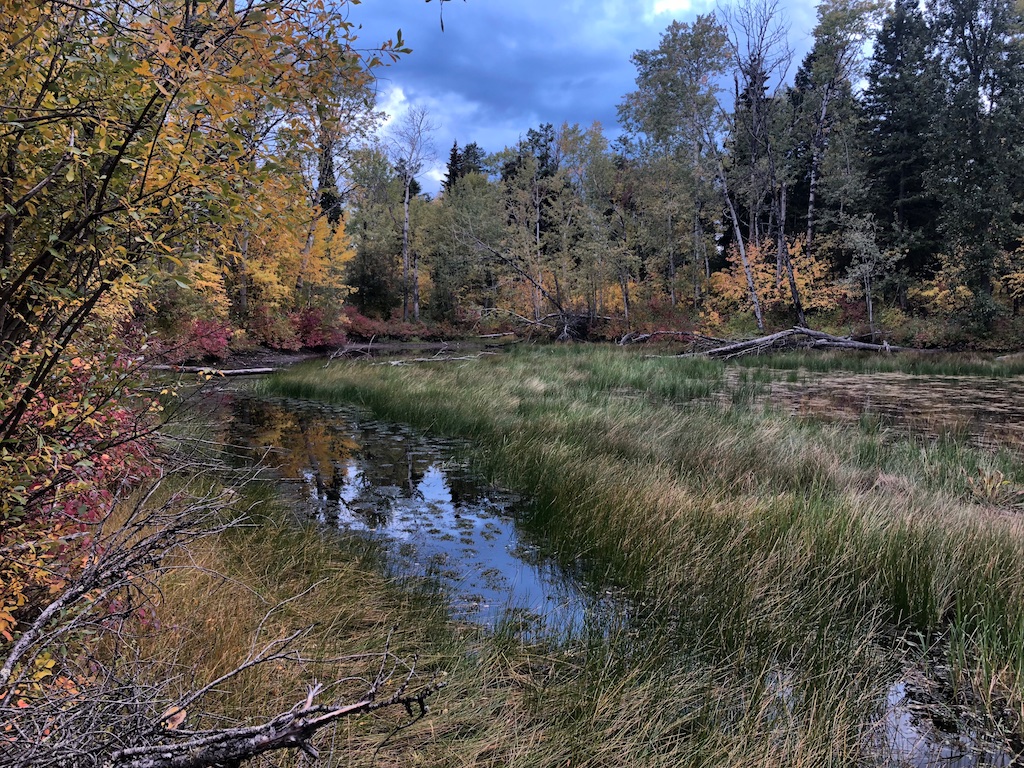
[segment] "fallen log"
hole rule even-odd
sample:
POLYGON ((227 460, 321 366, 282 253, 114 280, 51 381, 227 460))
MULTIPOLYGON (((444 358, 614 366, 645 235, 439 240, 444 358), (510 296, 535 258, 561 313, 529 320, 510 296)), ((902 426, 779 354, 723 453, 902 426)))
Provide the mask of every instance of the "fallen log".
POLYGON ((781 349, 843 349, 886 353, 909 352, 927 353, 939 351, 892 345, 884 341, 880 344, 857 341, 848 336, 842 337, 800 326, 796 326, 789 329, 753 339, 735 342, 694 354, 725 359, 751 354, 760 354, 781 349), (793 341, 799 337, 803 337, 802 341, 793 341))
POLYGON ((728 358, 745 354, 755 353, 759 354, 763 350, 774 345, 777 341, 793 336, 798 332, 794 329, 787 330, 749 340, 733 343, 706 351, 706 356, 728 358))
POLYGON ((371 363, 375 365, 403 366, 408 364, 445 362, 468 361, 478 360, 484 356, 491 356, 499 353, 494 352, 483 351, 474 355, 452 356, 437 356, 426 358, 405 358, 396 360, 382 361, 371 363))
POLYGON ((210 367, 200 366, 165 365, 152 365, 147 367, 151 370, 185 373, 207 374, 215 376, 239 376, 267 374, 276 372, 279 368, 271 367, 259 367, 236 369, 219 369, 210 367))
POLYGON ((630 344, 643 343, 647 342, 660 336, 670 336, 685 339, 692 339, 694 335, 692 332, 684 331, 653 331, 655 332, 645 333, 633 332, 625 334, 616 344, 623 346, 630 344))

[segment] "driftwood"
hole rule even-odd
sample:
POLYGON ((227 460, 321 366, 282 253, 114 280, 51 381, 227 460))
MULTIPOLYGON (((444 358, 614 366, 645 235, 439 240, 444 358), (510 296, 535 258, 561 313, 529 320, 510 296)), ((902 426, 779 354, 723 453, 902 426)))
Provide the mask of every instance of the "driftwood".
POLYGON ((890 345, 887 341, 879 344, 857 341, 848 336, 841 337, 799 326, 753 339, 726 344, 697 354, 726 359, 751 354, 757 355, 782 349, 841 349, 889 353, 900 352, 925 352, 934 351, 890 345))
POLYGON ((466 361, 477 360, 484 356, 495 355, 499 353, 483 351, 474 355, 454 356, 439 355, 427 358, 405 358, 396 360, 382 361, 371 363, 375 365, 403 366, 408 364, 445 362, 466 361))
POLYGON ((621 346, 632 344, 645 343, 658 338, 667 336, 676 338, 696 346, 706 346, 711 348, 729 343, 728 340, 711 337, 689 331, 655 331, 650 333, 632 332, 626 334, 618 340, 617 344, 621 346))
POLYGON ((185 373, 207 374, 217 376, 241 376, 267 374, 276 372, 278 369, 274 367, 259 367, 235 369, 219 369, 210 367, 202 366, 160 365, 146 366, 151 370, 185 373))

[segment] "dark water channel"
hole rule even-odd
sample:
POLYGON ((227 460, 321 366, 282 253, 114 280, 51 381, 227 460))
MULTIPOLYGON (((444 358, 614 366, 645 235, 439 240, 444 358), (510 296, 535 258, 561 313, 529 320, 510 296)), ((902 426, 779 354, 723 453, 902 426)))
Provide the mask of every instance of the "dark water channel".
MULTIPOLYGON (((373 539, 385 550, 391 571, 400 577, 429 580, 447 600, 454 618, 492 628, 507 624, 526 637, 565 638, 580 630, 631 621, 629 606, 619 595, 588 585, 582 565, 565 566, 545 546, 543 532, 529 528, 530 500, 486 482, 469 467, 467 443, 425 436, 405 426, 380 421, 353 407, 257 396, 230 386, 208 397, 224 438, 247 463, 261 462, 302 510, 326 527, 373 539)), ((916 768, 963 768, 1017 765, 1004 752, 982 748, 969 734, 944 734, 917 710, 902 681, 895 682, 889 692, 876 733, 886 764, 916 768)), ((825 381, 817 380, 813 386, 772 385, 771 397, 804 412, 828 399, 825 381)), ((864 396, 845 386, 846 395, 832 395, 850 403, 850 419, 862 416, 864 396)), ((953 414, 960 413, 947 388, 926 384, 928 399, 953 400, 953 414)), ((924 407, 925 392, 900 384, 900 394, 924 407)), ((870 402, 891 403, 892 390, 881 396, 870 402)))
POLYGON ((510 621, 523 634, 566 635, 616 611, 616 600, 608 593, 586 588, 579 573, 570 573, 545 550, 541 538, 527 530, 529 500, 488 483, 468 467, 466 443, 425 436, 403 426, 376 420, 356 408, 288 399, 256 397, 228 389, 215 395, 220 423, 226 426, 225 440, 252 462, 260 461, 308 514, 326 526, 375 539, 386 551, 389 569, 399 577, 431 580, 445 597, 454 618, 491 627, 510 621))

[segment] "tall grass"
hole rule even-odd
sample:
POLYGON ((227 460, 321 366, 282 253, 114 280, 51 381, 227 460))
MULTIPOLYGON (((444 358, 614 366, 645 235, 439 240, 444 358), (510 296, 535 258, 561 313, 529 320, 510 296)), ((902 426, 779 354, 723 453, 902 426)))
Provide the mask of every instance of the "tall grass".
MULTIPOLYGON (((620 635, 604 633, 538 670, 530 648, 508 650, 517 683, 533 693, 517 703, 529 717, 513 740, 527 738, 548 757, 595 765, 622 765, 626 755, 642 764, 720 764, 837 765, 870 760, 865 731, 904 659, 894 649, 893 634, 916 633, 928 644, 955 639, 957 672, 976 689, 990 684, 1000 707, 1020 708, 1024 621, 1024 540, 1019 520, 1005 511, 975 503, 965 478, 980 466, 998 466, 1012 483, 1024 483, 1024 471, 1010 454, 987 455, 957 440, 909 440, 877 424, 850 427, 802 422, 752 407, 742 388, 758 386, 758 376, 728 385, 722 364, 693 359, 647 358, 623 349, 564 347, 525 350, 478 361, 401 367, 346 363, 299 367, 266 382, 267 390, 290 396, 361 403, 383 417, 478 441, 480 465, 497 479, 536 497, 535 519, 568 562, 582 556, 606 579, 635 595, 636 613, 620 635), (556 748, 551 740, 586 740, 588 747, 556 748)), ((494 752, 511 765, 521 759, 503 746, 494 752)))
POLYGON ((789 371, 829 372, 838 370, 859 373, 899 373, 928 376, 984 376, 1005 378, 1024 375, 1024 360, 1016 356, 1002 359, 975 354, 934 353, 915 353, 911 352, 887 355, 841 351, 800 351, 761 356, 748 356, 736 359, 735 364, 745 368, 756 369, 768 368, 789 371))

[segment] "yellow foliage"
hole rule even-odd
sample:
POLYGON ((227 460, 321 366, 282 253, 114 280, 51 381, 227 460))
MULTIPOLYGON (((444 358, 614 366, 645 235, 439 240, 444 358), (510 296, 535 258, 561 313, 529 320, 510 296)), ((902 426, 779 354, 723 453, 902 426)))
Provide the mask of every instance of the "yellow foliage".
POLYGON ((98 302, 94 311, 94 316, 100 321, 99 325, 108 328, 117 328, 130 321, 133 315, 136 302, 144 295, 145 288, 136 280, 126 275, 115 281, 98 302))
POLYGON ((216 317, 223 320, 227 319, 230 304, 226 288, 223 270, 212 260, 201 258, 194 258, 187 263, 187 281, 190 287, 204 299, 204 303, 211 309, 216 317))
POLYGON ((952 279, 943 269, 933 279, 922 282, 908 289, 907 296, 909 302, 920 307, 931 314, 947 314, 957 312, 967 312, 973 303, 974 293, 964 285, 952 279))
MULTIPOLYGON (((832 309, 843 294, 842 289, 832 281, 828 263, 805 253, 802 240, 798 239, 788 248, 798 292, 805 310, 832 309)), ((748 245, 746 249, 752 277, 761 307, 764 311, 781 310, 792 306, 791 290, 785 268, 778 269, 774 242, 768 241, 761 246, 748 245)), ((734 248, 728 255, 729 268, 713 273, 710 280, 710 305, 707 310, 717 316, 751 308, 747 279, 738 250, 734 248)))

